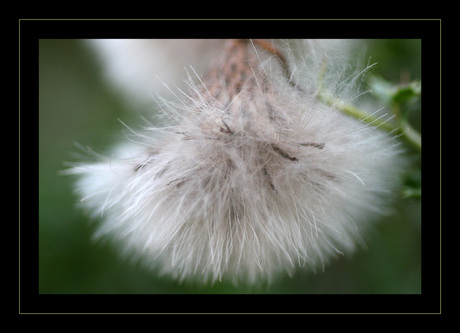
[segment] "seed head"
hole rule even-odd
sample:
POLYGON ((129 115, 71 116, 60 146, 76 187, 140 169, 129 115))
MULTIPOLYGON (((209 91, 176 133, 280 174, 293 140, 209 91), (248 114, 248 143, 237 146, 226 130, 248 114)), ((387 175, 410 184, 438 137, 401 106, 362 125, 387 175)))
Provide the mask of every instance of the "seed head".
POLYGON ((123 249, 138 256, 145 263, 179 279, 195 277, 203 281, 228 280, 256 282, 260 279, 271 279, 282 272, 291 272, 298 266, 322 267, 336 254, 351 253, 362 240, 377 213, 387 212, 392 190, 397 182, 400 158, 398 149, 390 136, 377 129, 359 122, 320 102, 315 96, 320 86, 349 99, 358 94, 355 78, 338 81, 343 59, 330 56, 324 41, 269 42, 257 40, 227 40, 205 74, 189 76, 189 91, 176 91, 177 100, 159 99, 165 126, 146 128, 133 143, 118 148, 117 153, 106 160, 75 167, 72 172, 79 175, 77 189, 83 198, 82 204, 97 217, 102 217, 97 236, 109 235, 117 240, 123 249), (329 72, 324 70, 324 63, 328 64, 329 72))

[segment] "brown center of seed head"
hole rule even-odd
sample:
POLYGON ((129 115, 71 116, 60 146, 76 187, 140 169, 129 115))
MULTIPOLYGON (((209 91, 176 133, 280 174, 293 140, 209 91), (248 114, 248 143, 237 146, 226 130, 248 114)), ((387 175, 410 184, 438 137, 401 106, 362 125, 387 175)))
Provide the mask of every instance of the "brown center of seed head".
POLYGON ((222 54, 214 64, 206 77, 207 84, 210 86, 209 90, 214 98, 221 100, 222 98, 221 94, 226 94, 226 97, 234 97, 244 90, 252 91, 257 86, 266 88, 262 78, 264 77, 261 62, 266 56, 263 51, 268 51, 269 55, 276 55, 284 67, 284 59, 280 52, 268 41, 257 39, 253 40, 243 39, 230 39, 224 46, 222 54))
MULTIPOLYGON (((268 42, 262 40, 230 39, 224 46, 222 54, 212 65, 205 78, 207 102, 218 110, 219 116, 217 113, 219 131, 223 134, 245 133, 246 135, 257 134, 261 130, 265 131, 270 130, 270 122, 274 117, 274 110, 270 102, 272 90, 262 63, 269 56, 277 55, 280 64, 284 67, 284 61, 277 49, 268 42)), ((215 128, 210 131, 216 135, 215 128)), ((211 124, 202 124, 205 128, 211 124)))

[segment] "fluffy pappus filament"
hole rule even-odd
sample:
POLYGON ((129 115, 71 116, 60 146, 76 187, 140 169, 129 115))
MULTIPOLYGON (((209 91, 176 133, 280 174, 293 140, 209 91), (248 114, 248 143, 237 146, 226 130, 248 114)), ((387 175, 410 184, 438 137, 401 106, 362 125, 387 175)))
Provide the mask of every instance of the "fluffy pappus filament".
MULTIPOLYGON (((399 151, 390 137, 376 129, 348 118, 338 111, 319 102, 315 96, 318 81, 303 84, 305 77, 320 76, 322 56, 318 46, 308 44, 309 60, 299 64, 294 53, 282 43, 277 45, 258 40, 228 40, 206 73, 189 78, 189 91, 175 91, 178 101, 160 100, 167 127, 147 128, 130 150, 130 157, 124 159, 114 156, 110 161, 84 165, 75 168, 72 172, 80 175, 77 189, 84 199, 83 204, 102 219, 98 235, 110 235, 118 240, 126 251, 136 253, 146 263, 180 279, 195 277, 204 281, 228 280, 256 282, 260 279, 270 279, 282 272, 292 272, 295 267, 309 265, 313 268, 325 265, 334 254, 352 252, 361 240, 371 222, 374 212, 387 212, 389 194, 394 186, 399 168, 399 151)), ((321 84, 333 81, 327 76, 321 84)))

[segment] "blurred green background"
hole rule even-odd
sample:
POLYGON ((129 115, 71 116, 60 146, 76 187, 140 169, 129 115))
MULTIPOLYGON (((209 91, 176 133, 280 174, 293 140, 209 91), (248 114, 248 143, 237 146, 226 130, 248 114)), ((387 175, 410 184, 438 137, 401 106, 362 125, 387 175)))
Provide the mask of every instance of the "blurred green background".
MULTIPOLYGON (((139 115, 129 111, 125 102, 106 84, 101 75, 101 70, 94 56, 81 40, 50 40, 42 39, 39 48, 39 292, 47 294, 91 294, 124 293, 139 294, 158 293, 177 294, 198 293, 206 294, 219 293, 267 293, 366 294, 417 294, 421 292, 421 209, 419 200, 398 200, 395 213, 379 223, 368 240, 368 247, 359 251, 351 257, 340 257, 330 263, 323 272, 311 273, 299 270, 293 277, 286 277, 270 286, 238 287, 225 283, 217 283, 212 286, 202 286, 191 283, 180 284, 166 277, 159 277, 139 265, 121 258, 110 243, 96 243, 90 240, 95 227, 77 207, 78 198, 73 194, 73 177, 60 175, 60 171, 66 169, 65 161, 78 161, 76 142, 100 152, 107 151, 124 130, 118 119, 128 124, 137 124, 139 115)), ((372 71, 395 84, 409 73, 411 79, 421 78, 421 40, 400 40, 367 40, 367 56, 379 64, 372 71)))

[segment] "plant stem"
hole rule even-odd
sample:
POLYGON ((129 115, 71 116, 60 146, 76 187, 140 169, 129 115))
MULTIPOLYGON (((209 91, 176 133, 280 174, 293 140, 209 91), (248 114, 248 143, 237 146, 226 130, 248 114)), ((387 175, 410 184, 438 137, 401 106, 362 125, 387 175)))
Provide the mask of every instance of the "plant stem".
POLYGON ((419 151, 421 151, 421 135, 406 121, 402 121, 401 124, 401 129, 403 132, 403 136, 408 143, 409 143, 415 148, 419 151))
POLYGON ((317 96, 322 102, 339 110, 345 114, 365 123, 379 128, 388 132, 399 134, 404 140, 417 150, 421 152, 421 137, 419 133, 409 125, 407 121, 399 119, 399 126, 395 126, 386 120, 379 118, 377 118, 363 111, 352 105, 331 96, 320 91, 317 96))

